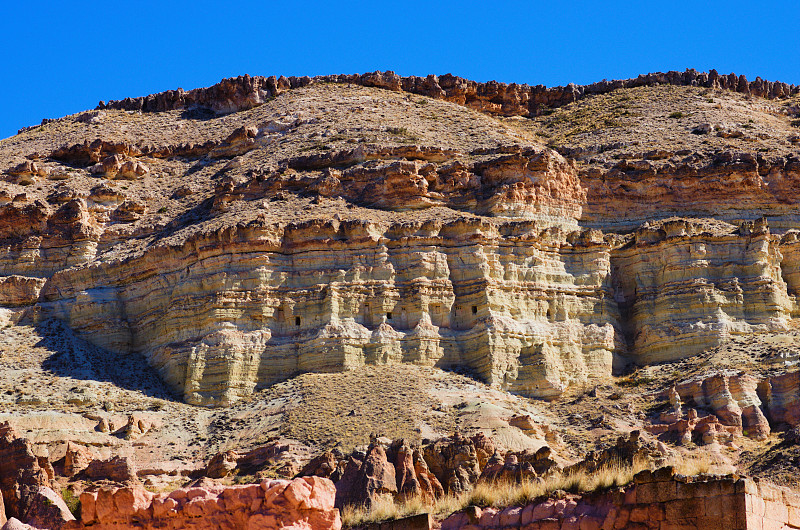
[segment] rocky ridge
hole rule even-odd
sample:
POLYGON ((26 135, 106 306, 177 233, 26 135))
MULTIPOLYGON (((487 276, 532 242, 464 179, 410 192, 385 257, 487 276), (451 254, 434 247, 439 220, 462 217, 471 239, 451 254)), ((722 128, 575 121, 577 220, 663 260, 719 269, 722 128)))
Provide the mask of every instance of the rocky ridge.
POLYGON ((691 86, 727 90, 769 99, 788 97, 800 93, 800 86, 780 82, 766 81, 761 78, 748 82, 745 76, 733 74, 721 75, 715 69, 705 73, 689 69, 684 72, 673 71, 645 74, 633 79, 604 81, 586 85, 570 84, 564 87, 549 87, 499 83, 495 81, 484 83, 472 81, 448 74, 441 76, 430 75, 426 77, 411 76, 402 77, 390 71, 348 75, 332 75, 312 77, 241 76, 227 79, 211 87, 185 91, 181 89, 135 98, 100 103, 96 109, 110 109, 155 112, 195 107, 207 108, 215 112, 233 112, 257 106, 287 90, 300 88, 316 83, 351 84, 406 92, 449 101, 486 113, 508 116, 534 116, 546 109, 559 107, 586 97, 622 89, 658 85, 691 86))

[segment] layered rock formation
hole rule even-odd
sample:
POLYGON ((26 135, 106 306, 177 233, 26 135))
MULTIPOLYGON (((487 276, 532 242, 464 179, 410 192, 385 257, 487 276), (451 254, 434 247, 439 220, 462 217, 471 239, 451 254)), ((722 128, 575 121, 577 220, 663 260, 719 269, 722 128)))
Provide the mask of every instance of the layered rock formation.
POLYGON ((615 309, 610 300, 609 247, 588 234, 570 240, 560 230, 540 232, 534 223, 517 223, 500 229, 510 232, 503 237, 496 227, 474 218, 446 224, 436 222, 387 227, 359 222, 317 222, 275 227, 254 226, 201 238, 179 248, 160 247, 137 259, 114 264, 91 266, 55 274, 44 288, 41 306, 90 339, 116 353, 143 351, 164 377, 194 403, 228 403, 264 384, 268 384, 303 370, 336 370, 366 363, 414 362, 439 366, 468 366, 492 383, 543 397, 556 395, 570 383, 594 375, 610 374, 616 348, 615 309), (233 301, 235 320, 219 319, 233 301), (187 260, 199 264, 186 276, 187 260), (105 278, 97 287, 98 274, 105 278))
POLYGON ((649 530, 665 530, 675 528, 703 530, 713 528, 725 528, 733 530, 772 528, 792 528, 800 525, 800 497, 790 490, 733 476, 686 477, 677 475, 669 468, 662 468, 653 473, 646 471, 635 476, 635 483, 619 489, 587 495, 565 495, 559 498, 552 498, 522 506, 514 506, 501 509, 471 507, 442 521, 442 530, 473 529, 494 529, 559 530, 617 528, 649 530))
POLYGON ((494 386, 535 397, 554 399, 569 388, 605 380, 631 364, 649 364, 692 356, 738 334, 788 330, 797 311, 797 234, 772 234, 796 226, 798 164, 794 146, 778 157, 752 152, 647 151, 639 159, 579 164, 496 121, 442 101, 420 102, 395 91, 421 94, 495 115, 533 116, 541 109, 616 89, 656 85, 700 86, 769 98, 792 97, 798 87, 688 71, 644 76, 634 80, 555 89, 471 83, 454 77, 400 78, 391 73, 317 78, 237 78, 202 90, 170 92, 101 106, 104 110, 72 118, 75 131, 65 143, 35 136, 37 147, 15 143, 0 201, 0 303, 38 321, 55 317, 112 355, 142 355, 189 404, 228 405, 258 389, 305 371, 338 371, 366 364, 416 363, 427 366, 467 369, 494 386), (129 133, 93 138, 95 128, 112 121, 116 109, 134 110, 146 126, 133 141, 129 133), (440 125, 439 116, 420 109, 439 104, 462 126, 435 146, 415 141, 440 125), (368 116, 386 111, 389 99, 405 121, 427 116, 418 129, 370 124, 368 116), (340 121, 326 122, 316 96, 346 109, 340 121), (224 114, 210 125, 189 119, 203 108, 224 114), (709 219, 664 219, 672 215, 709 219))
POLYGON ((671 360, 682 356, 687 356, 714 346, 729 334, 743 334, 761 331, 778 331, 786 328, 794 307, 781 273, 781 256, 776 239, 771 237, 765 221, 744 224, 734 233, 715 232, 700 224, 679 219, 641 228, 635 232, 633 241, 616 252, 612 262, 615 269, 615 298, 619 303, 633 351, 640 365, 671 360))
POLYGON ((582 224, 600 227, 606 230, 632 230, 649 220, 672 216, 709 217, 739 223, 768 216, 771 226, 783 229, 796 228, 800 222, 794 200, 790 199, 800 191, 800 160, 797 155, 773 156, 743 151, 723 151, 710 153, 684 152, 644 153, 641 159, 611 161, 603 167, 593 167, 581 173, 581 182, 587 189, 587 201, 583 211, 582 224))

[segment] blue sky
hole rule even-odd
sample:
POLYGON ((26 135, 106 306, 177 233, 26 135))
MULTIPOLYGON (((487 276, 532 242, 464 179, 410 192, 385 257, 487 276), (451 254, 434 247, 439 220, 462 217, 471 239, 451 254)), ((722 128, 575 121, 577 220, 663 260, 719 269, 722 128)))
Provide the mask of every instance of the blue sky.
POLYGON ((734 0, 701 2, 545 1, 422 2, 246 1, 220 3, 203 1, 79 2, 6 2, 0 22, 0 41, 3 51, 0 84, 0 138, 13 135, 20 127, 94 107, 98 101, 137 96, 179 87, 186 89, 213 84, 222 78, 240 75, 308 75, 393 70, 403 75, 454 74, 480 81, 492 80, 546 85, 583 84, 605 79, 626 78, 653 71, 715 68, 719 71, 800 84, 800 8, 796 1, 748 2, 734 0))

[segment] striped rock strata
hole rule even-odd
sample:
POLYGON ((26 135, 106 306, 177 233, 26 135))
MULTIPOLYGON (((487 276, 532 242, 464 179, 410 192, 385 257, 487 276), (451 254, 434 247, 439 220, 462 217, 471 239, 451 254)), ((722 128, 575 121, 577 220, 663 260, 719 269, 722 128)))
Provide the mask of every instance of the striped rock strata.
MULTIPOLYGON (((780 230, 796 227, 797 161, 793 155, 775 161, 725 151, 711 160, 698 156, 679 167, 661 160, 621 161, 605 170, 580 165, 543 146, 519 145, 520 135, 503 137, 503 143, 463 143, 471 129, 457 130, 438 146, 369 144, 363 136, 388 133, 387 127, 360 128, 335 150, 324 144, 280 152, 280 146, 319 137, 334 142, 333 129, 310 130, 325 117, 302 118, 281 108, 282 120, 259 118, 209 132, 205 140, 181 141, 171 136, 157 143, 146 129, 140 141, 86 138, 85 130, 61 147, 49 138, 43 153, 16 152, 0 194, 0 304, 38 319, 59 318, 82 336, 118 355, 142 354, 189 403, 225 406, 259 388, 304 371, 338 371, 361 365, 407 362, 449 368, 466 367, 493 385, 543 399, 557 397, 569 387, 608 377, 628 364, 649 364, 692 356, 736 334, 784 331, 797 313, 799 247, 796 233, 772 234, 766 221, 748 219, 764 215, 780 230), (152 207, 157 169, 176 183, 170 193, 184 210, 152 207), (719 220, 663 220, 672 214, 709 216, 719 220)), ((259 87, 283 82, 249 78, 190 93, 180 92, 122 104, 149 111, 205 106, 224 113, 247 108, 242 117, 271 105, 259 87)), ((781 84, 750 84, 725 77, 693 74, 688 77, 664 75, 678 84, 699 83, 777 97, 788 95, 781 84)), ((391 97, 409 120, 422 108, 408 98, 358 87, 336 99, 382 105, 391 97)), ((346 88, 303 82, 298 93, 318 97, 346 88)), ((348 103, 345 119, 366 122, 367 106, 348 103)), ((183 117, 145 116, 170 120, 168 130, 198 126, 183 117)), ((455 107, 470 128, 489 118, 455 107)), ((384 76, 373 85, 408 89, 384 76)), ((408 138, 405 128, 392 128, 393 139, 408 138)), ((488 137, 501 122, 491 122, 481 134, 488 137)))

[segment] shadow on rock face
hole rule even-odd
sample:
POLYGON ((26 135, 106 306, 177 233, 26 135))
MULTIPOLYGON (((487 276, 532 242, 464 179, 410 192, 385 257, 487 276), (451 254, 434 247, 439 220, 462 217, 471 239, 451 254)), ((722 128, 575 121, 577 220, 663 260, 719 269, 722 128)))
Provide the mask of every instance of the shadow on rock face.
POLYGON ((189 120, 195 120, 204 121, 212 119, 220 116, 212 110, 204 107, 191 107, 181 112, 181 118, 189 120))
POLYGON ((137 391, 154 398, 180 401, 179 397, 160 379, 156 371, 149 365, 144 357, 136 353, 125 355, 118 355, 91 344, 75 335, 73 331, 63 322, 53 319, 37 323, 36 330, 41 338, 36 346, 48 349, 54 353, 42 362, 42 369, 60 377, 67 377, 79 380, 108 382, 126 390, 137 391))

